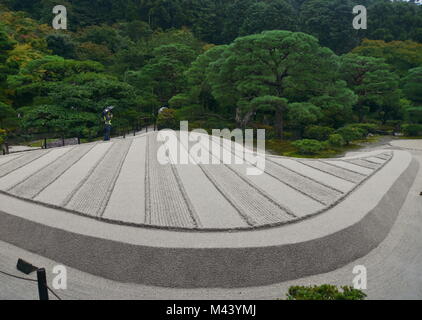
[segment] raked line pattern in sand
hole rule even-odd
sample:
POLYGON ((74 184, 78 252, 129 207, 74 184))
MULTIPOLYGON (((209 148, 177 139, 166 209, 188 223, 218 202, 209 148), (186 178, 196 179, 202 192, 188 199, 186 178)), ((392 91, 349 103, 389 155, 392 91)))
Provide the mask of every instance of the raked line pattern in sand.
POLYGON ((201 224, 187 195, 185 189, 174 165, 170 164, 162 165, 157 161, 157 153, 160 145, 154 135, 147 135, 146 175, 145 182, 146 198, 145 212, 146 216, 146 224, 161 226, 192 228, 198 228, 201 224))
MULTIPOLYGON (((252 164, 182 165, 169 164, 161 165, 157 159, 157 153, 163 142, 157 142, 157 133, 152 132, 133 138, 47 150, 39 150, 11 156, 0 157, 0 192, 42 205, 60 208, 68 212, 103 220, 107 222, 137 226, 182 230, 240 230, 267 227, 295 222, 322 212, 336 205, 390 161, 393 156, 392 151, 382 151, 351 159, 316 160, 298 159, 269 156, 266 160, 266 169, 263 175, 246 176, 246 168, 252 164)), ((180 144, 186 151, 193 146, 180 144)), ((236 153, 230 150, 235 158, 236 153)), ((210 158, 213 154, 208 150, 210 158)))

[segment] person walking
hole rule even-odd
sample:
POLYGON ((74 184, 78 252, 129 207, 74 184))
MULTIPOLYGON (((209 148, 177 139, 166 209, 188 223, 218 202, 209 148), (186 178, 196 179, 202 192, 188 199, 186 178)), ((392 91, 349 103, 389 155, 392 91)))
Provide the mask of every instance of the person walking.
POLYGON ((105 123, 104 141, 110 141, 111 132, 112 128, 112 123, 113 115, 112 110, 115 108, 112 106, 108 106, 103 112, 104 123, 105 123))

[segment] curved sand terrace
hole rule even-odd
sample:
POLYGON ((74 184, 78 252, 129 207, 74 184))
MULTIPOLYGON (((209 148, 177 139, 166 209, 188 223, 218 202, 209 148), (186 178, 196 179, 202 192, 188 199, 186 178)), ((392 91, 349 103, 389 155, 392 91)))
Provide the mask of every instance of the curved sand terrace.
MULTIPOLYGON (((247 176, 248 162, 243 165, 207 164, 203 165, 189 164, 161 165, 157 159, 157 154, 163 143, 156 140, 157 133, 151 133, 142 137, 105 143, 89 144, 73 147, 36 151, 0 159, 0 190, 7 194, 70 212, 120 224, 191 230, 223 230, 256 228, 294 222, 325 211, 340 202, 391 160, 392 155, 390 151, 364 155, 357 158, 320 161, 310 160, 296 160, 279 157, 268 157, 265 166, 265 173, 257 176, 247 176)), ((209 157, 213 157, 208 145, 204 145, 209 157)))
POLYGON ((413 150, 418 151, 422 151, 422 139, 417 139, 413 140, 394 140, 390 142, 390 145, 394 147, 400 148, 413 150))
POLYGON ((349 158, 324 161, 312 160, 296 160, 279 157, 267 157, 266 174, 259 176, 245 176, 245 166, 229 165, 169 165, 164 168, 153 160, 157 147, 154 133, 129 140, 64 148, 0 158, 0 211, 0 239, 87 272, 120 281, 175 287, 231 287, 269 284, 333 270, 366 254, 377 246, 387 235, 414 179, 418 166, 407 152, 382 150, 349 158), (75 215, 68 212, 76 212, 85 216, 75 215))

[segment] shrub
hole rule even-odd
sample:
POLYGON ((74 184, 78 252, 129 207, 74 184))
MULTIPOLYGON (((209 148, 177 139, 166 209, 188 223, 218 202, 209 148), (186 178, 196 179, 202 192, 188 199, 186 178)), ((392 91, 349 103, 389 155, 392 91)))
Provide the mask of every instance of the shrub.
POLYGON ((377 130, 377 126, 376 124, 368 123, 355 123, 357 124, 352 124, 347 127, 350 127, 360 129, 364 131, 366 135, 370 133, 375 134, 377 130))
POLYGON ((339 134, 331 134, 328 139, 328 143, 330 146, 340 148, 338 147, 343 147, 346 143, 342 136, 339 134))
POLYGON ((195 121, 201 117, 201 109, 199 105, 189 105, 175 110, 176 119, 183 121, 187 121, 191 122, 195 121))
MULTIPOLYGON (((262 123, 251 123, 251 128, 255 129, 253 130, 264 129, 265 131, 266 140, 272 140, 277 138, 276 133, 273 126, 261 124, 262 123)), ((286 131, 282 134, 284 135, 284 139, 287 139, 286 135, 286 131)))
POLYGON ((5 143, 6 137, 6 131, 2 129, 0 129, 0 146, 5 143))
POLYGON ((419 124, 422 123, 422 106, 411 106, 405 109, 405 118, 407 122, 415 124, 419 124))
POLYGON ((336 286, 330 285, 323 285, 319 286, 309 286, 311 287, 297 286, 291 287, 288 292, 287 297, 288 300, 364 300, 367 296, 366 294, 359 290, 346 286, 341 287, 342 291, 339 290, 336 286))
POLYGON ((176 118, 176 111, 173 109, 165 109, 158 115, 157 120, 157 126, 159 130, 164 129, 174 129, 176 130, 180 127, 176 118))
POLYGON ((323 141, 327 140, 330 135, 334 133, 334 129, 330 128, 331 127, 317 126, 310 126, 306 128, 304 136, 305 138, 310 139, 321 141, 323 141))
POLYGON ((402 126, 403 133, 407 136, 418 136, 422 135, 422 125, 418 124, 407 124, 402 126))
POLYGON ((308 139, 303 139, 292 143, 293 146, 297 148, 299 153, 301 154, 310 155, 315 154, 319 152, 325 148, 325 144, 321 142, 316 140, 308 139))
POLYGON ((347 127, 339 128, 341 129, 337 130, 337 134, 340 134, 346 143, 347 144, 348 144, 352 141, 356 140, 361 139, 365 136, 365 131, 362 129, 354 127, 348 126, 347 127))

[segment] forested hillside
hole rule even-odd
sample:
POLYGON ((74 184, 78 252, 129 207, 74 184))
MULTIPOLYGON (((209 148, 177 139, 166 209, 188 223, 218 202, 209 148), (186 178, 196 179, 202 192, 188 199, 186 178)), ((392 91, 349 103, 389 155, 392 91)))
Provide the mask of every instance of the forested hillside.
POLYGON ((116 105, 115 127, 129 127, 139 123, 140 119, 156 116, 158 108, 164 105, 171 107, 158 118, 160 127, 177 127, 179 120, 189 120, 192 128, 219 128, 250 127, 267 129, 267 139, 299 140, 292 145, 303 153, 311 153, 330 148, 337 148, 364 137, 369 133, 402 131, 407 135, 422 135, 422 6, 409 2, 382 0, 77 0, 0 0, 0 140, 28 137, 39 131, 91 139, 102 135, 101 112, 106 105, 116 105), (58 4, 65 5, 68 11, 68 30, 55 30, 51 27, 53 7, 58 4), (353 8, 357 3, 368 8, 368 30, 356 30, 352 28, 353 8))

